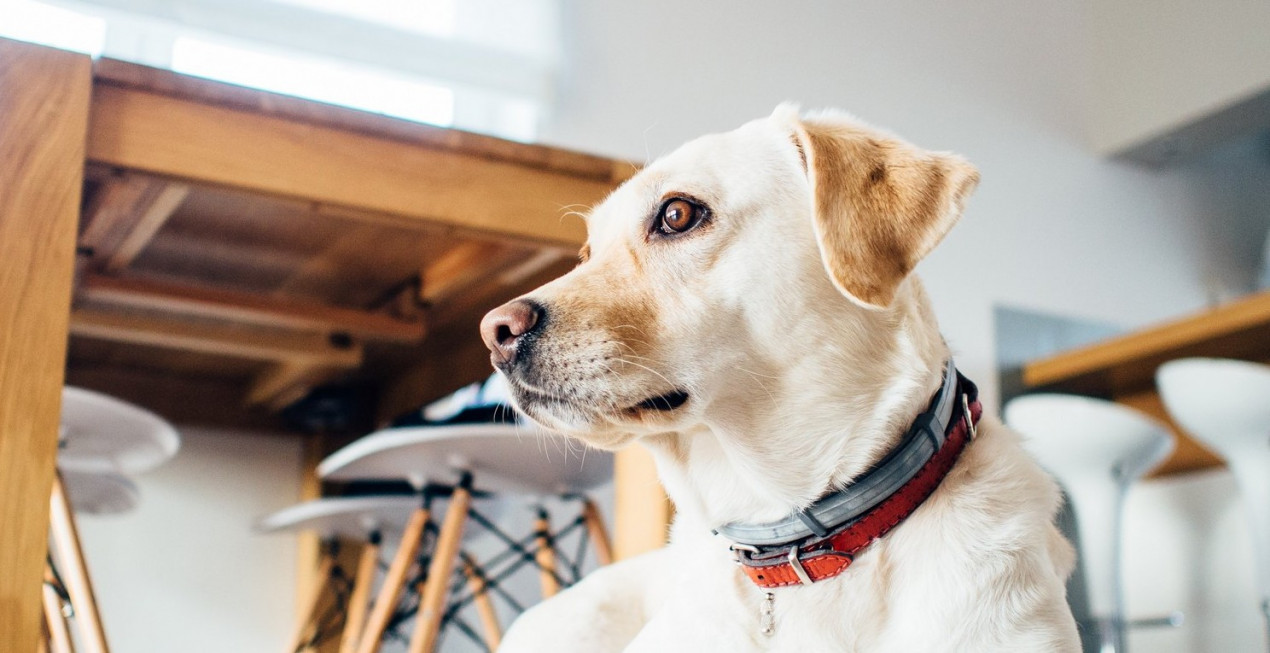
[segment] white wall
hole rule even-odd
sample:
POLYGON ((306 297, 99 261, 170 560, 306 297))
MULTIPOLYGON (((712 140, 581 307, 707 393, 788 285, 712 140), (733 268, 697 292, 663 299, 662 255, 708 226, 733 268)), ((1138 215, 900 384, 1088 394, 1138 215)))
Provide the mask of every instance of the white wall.
MULTIPOLYGON (((991 306, 1000 303, 1132 328, 1202 307, 1212 297, 1227 297, 1245 288, 1255 248, 1269 221, 1254 188, 1265 177, 1265 157, 1252 146, 1180 169, 1161 171, 1105 160, 1085 146, 1097 99, 1093 79, 1103 62, 1094 56, 1092 13, 1087 3, 998 0, 970 2, 825 2, 739 3, 722 0, 603 3, 573 0, 565 4, 565 78, 553 118, 544 131, 545 141, 642 161, 702 133, 725 130, 767 113, 780 101, 793 99, 807 107, 840 106, 929 148, 960 151, 981 168, 983 180, 962 223, 920 268, 959 364, 996 399, 991 306)), ((1230 478, 1202 476, 1152 482, 1136 492, 1128 508, 1129 611, 1135 618, 1186 609, 1190 622, 1180 631, 1134 634, 1139 651, 1264 650, 1254 597, 1239 584, 1250 574, 1251 557, 1241 521, 1224 509, 1237 499, 1230 478), (1198 532, 1212 519, 1218 519, 1216 531, 1198 532)))
POLYGON ((301 471, 301 440, 273 435, 182 429, 182 449, 170 463, 135 478, 141 494, 139 509, 123 516, 79 518, 80 533, 112 650, 134 653, 277 653, 285 648, 295 614, 297 554, 294 536, 259 536, 250 531, 255 518, 297 501, 301 471))
POLYGON ((736 3, 723 0, 650 0, 637 3, 566 3, 566 76, 552 121, 544 128, 545 141, 642 161, 701 133, 726 130, 767 113, 781 100, 794 99, 807 107, 840 106, 929 148, 960 151, 981 169, 983 180, 962 222, 920 268, 960 362, 978 381, 987 382, 993 374, 991 304, 1003 303, 1132 327, 1202 306, 1205 300, 1203 262, 1195 255, 1202 230, 1192 219, 1191 189, 1179 182, 1177 173, 1146 170, 1101 159, 1082 145, 1091 90, 1086 19, 1080 3, 1001 0, 969 2, 832 2, 736 3))
POLYGON ((1091 132, 1094 145, 1102 152, 1118 152, 1185 125, 1209 113, 1270 90, 1270 3, 1257 0, 1121 0, 1092 3, 1097 63, 1092 71, 1098 84, 1098 108, 1091 132))

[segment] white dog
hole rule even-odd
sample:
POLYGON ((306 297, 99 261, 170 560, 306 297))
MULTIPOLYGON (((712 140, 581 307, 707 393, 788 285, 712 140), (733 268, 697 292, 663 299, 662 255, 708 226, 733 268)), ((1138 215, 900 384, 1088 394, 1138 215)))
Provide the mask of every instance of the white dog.
POLYGON ((1020 448, 1018 436, 979 410, 973 385, 953 373, 951 359, 920 283, 908 274, 956 222, 979 174, 956 155, 926 151, 837 112, 801 118, 795 108, 782 105, 772 115, 725 134, 702 137, 651 165, 614 192, 588 217, 589 237, 576 270, 487 315, 481 327, 496 366, 508 377, 518 407, 538 423, 608 450, 638 441, 654 452, 662 481, 678 509, 669 547, 607 567, 522 616, 506 636, 502 651, 793 651, 804 653, 827 651, 1079 651, 1077 632, 1064 595, 1074 553, 1052 523, 1060 499, 1055 485, 1020 448))

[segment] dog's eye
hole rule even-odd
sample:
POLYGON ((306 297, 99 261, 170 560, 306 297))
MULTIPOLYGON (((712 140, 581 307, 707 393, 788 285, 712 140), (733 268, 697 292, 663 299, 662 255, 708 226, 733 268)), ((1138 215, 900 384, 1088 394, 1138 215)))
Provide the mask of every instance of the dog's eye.
POLYGON ((658 230, 666 235, 686 232, 697 226, 701 221, 705 212, 704 208, 686 199, 676 198, 665 203, 662 207, 658 226, 658 230))

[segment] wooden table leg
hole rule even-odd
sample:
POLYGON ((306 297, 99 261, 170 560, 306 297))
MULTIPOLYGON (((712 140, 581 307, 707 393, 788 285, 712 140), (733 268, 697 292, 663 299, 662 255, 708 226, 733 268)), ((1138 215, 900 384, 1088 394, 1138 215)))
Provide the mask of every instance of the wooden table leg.
POLYGON ((473 596, 473 603, 477 610, 482 626, 485 642, 490 651, 497 651, 501 641, 501 627, 493 604, 488 593, 486 580, 478 570, 474 562, 468 556, 463 556, 464 572, 467 578, 467 585, 473 596))
POLYGON ((549 516, 544 508, 539 508, 535 524, 537 550, 535 554, 535 560, 540 569, 540 577, 543 599, 554 597, 561 589, 555 572, 555 550, 551 541, 551 536, 549 516))
POLYGON ((35 650, 41 635, 41 581, 49 537, 49 499, 56 461, 61 398, 65 367, 70 303, 90 101, 92 59, 85 55, 0 38, 0 322, 0 488, 0 651, 24 653, 35 650))
POLYGON ((73 645, 62 603, 62 599, 53 585, 56 581, 52 570, 46 566, 44 582, 42 590, 42 598, 44 610, 44 622, 47 629, 48 647, 49 653, 73 653, 73 645))
POLYGON ((358 642, 365 627, 370 595, 375 580, 380 549, 380 534, 376 531, 368 538, 368 542, 362 547, 354 581, 354 587, 349 599, 340 649, 340 653, 356 653, 358 642))
POLYGON ((317 573, 307 595, 301 602, 296 625, 287 653, 294 653, 300 650, 305 643, 316 626, 315 620, 317 607, 327 587, 335 562, 335 556, 328 546, 324 546, 320 554, 317 573))
POLYGON ((471 476, 466 473, 451 496, 421 594, 420 604, 409 648, 410 653, 430 653, 434 650, 443 615, 449 582, 454 570, 470 505, 471 476))
POLYGON ((394 557, 370 612, 364 632, 360 637, 357 653, 375 653, 379 650, 382 638, 395 609, 398 598, 406 582, 408 573, 414 561, 429 518, 429 511, 422 507, 415 510, 406 526, 394 557))
POLYGON ((595 550, 597 561, 601 566, 610 564, 613 560, 612 548, 606 527, 596 505, 588 498, 583 498, 583 515, 586 528, 595 550))
POLYGON ((75 623, 80 633, 80 641, 87 653, 108 653, 109 650, 91 582, 77 532, 74 517, 59 473, 55 476, 50 501, 50 518, 51 540, 56 553, 56 559, 61 576, 75 614, 75 623))

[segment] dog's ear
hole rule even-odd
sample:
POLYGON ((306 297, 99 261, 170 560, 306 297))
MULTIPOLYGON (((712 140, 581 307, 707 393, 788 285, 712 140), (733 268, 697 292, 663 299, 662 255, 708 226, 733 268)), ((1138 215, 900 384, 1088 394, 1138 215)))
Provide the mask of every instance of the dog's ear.
POLYGON ((978 171, 965 160, 953 154, 926 151, 894 137, 872 130, 844 117, 831 117, 793 121, 794 139, 810 182, 814 227, 822 259, 831 278, 840 291, 865 308, 880 309, 889 305, 898 287, 917 263, 933 249, 960 217, 964 202, 978 183, 978 171))

